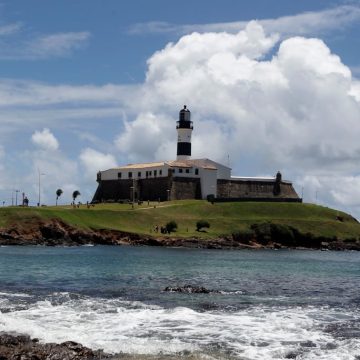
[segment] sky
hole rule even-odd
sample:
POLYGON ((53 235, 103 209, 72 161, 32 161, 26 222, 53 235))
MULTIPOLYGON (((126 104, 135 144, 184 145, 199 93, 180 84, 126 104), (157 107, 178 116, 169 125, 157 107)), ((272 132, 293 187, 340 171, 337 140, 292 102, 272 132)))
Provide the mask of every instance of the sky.
POLYGON ((96 172, 127 163, 174 159, 176 155, 176 122, 179 110, 186 104, 191 111, 194 123, 193 140, 193 158, 206 157, 230 165, 237 176, 274 176, 279 169, 285 178, 292 181, 303 200, 347 211, 360 219, 360 87, 360 1, 222 0, 204 0, 175 2, 162 0, 103 1, 97 0, 10 0, 0 2, 0 205, 9 205, 15 201, 16 190, 27 195, 32 206, 38 202, 40 181, 41 204, 54 204, 58 187, 64 191, 58 203, 71 203, 73 190, 80 190, 80 202, 90 201, 97 187, 96 172))

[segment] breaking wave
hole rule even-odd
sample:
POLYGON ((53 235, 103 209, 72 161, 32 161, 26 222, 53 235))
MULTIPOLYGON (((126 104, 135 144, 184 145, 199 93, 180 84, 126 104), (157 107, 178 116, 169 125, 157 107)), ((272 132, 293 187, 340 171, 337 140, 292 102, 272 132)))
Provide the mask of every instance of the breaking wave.
POLYGON ((232 312, 220 311, 196 311, 186 307, 177 307, 169 309, 154 305, 117 299, 94 298, 68 293, 54 293, 39 299, 27 294, 0 293, 0 331, 13 331, 28 334, 45 342, 60 342, 70 340, 76 341, 94 349, 103 349, 107 352, 114 353, 141 354, 176 354, 180 352, 201 353, 211 355, 215 358, 231 358, 259 360, 292 358, 303 359, 351 359, 360 353, 360 330, 358 326, 360 315, 358 311, 325 307, 268 307, 259 305, 232 312))

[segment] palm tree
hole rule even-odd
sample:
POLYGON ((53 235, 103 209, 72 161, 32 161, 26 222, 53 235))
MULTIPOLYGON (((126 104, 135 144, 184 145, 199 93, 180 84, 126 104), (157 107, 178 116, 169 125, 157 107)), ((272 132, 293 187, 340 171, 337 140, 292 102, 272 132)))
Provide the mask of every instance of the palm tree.
POLYGON ((56 205, 57 207, 58 199, 63 193, 63 190, 59 188, 59 189, 56 190, 56 205))
POLYGON ((81 195, 79 191, 77 190, 75 190, 72 195, 74 203, 75 203, 76 198, 81 195))

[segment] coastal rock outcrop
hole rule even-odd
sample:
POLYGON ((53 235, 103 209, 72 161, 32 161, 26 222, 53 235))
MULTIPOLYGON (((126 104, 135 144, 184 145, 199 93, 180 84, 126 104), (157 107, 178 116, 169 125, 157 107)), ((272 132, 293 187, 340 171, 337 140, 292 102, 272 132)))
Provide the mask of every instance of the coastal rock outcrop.
POLYGON ((281 225, 268 222, 252 224, 249 231, 235 232, 231 235, 210 239, 205 239, 196 237, 190 238, 184 238, 173 236, 154 236, 132 233, 111 229, 91 229, 72 226, 57 218, 43 219, 39 218, 31 221, 24 220, 12 223, 0 230, 0 245, 32 245, 55 246, 74 246, 90 244, 95 245, 114 245, 155 246, 178 247, 212 249, 255 249, 268 248, 272 249, 291 248, 334 250, 360 250, 360 239, 352 238, 342 240, 332 237, 315 236, 310 233, 303 233, 291 226, 281 225))
POLYGON ((0 333, 0 359, 5 360, 82 360, 109 359, 111 356, 100 350, 94 351, 78 343, 70 341, 64 342, 60 344, 50 343, 46 343, 44 344, 40 343, 38 339, 31 339, 29 336, 16 334, 0 333))

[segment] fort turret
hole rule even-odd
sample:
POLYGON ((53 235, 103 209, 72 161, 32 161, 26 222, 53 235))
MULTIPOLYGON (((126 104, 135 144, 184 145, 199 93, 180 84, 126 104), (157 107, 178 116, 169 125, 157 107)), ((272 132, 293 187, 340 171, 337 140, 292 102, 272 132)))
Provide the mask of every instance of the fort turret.
POLYGON ((191 138, 193 127, 193 123, 191 120, 191 112, 187 108, 185 104, 184 108, 180 110, 179 115, 179 119, 176 126, 177 131, 178 135, 177 150, 177 160, 188 160, 191 156, 191 138))

